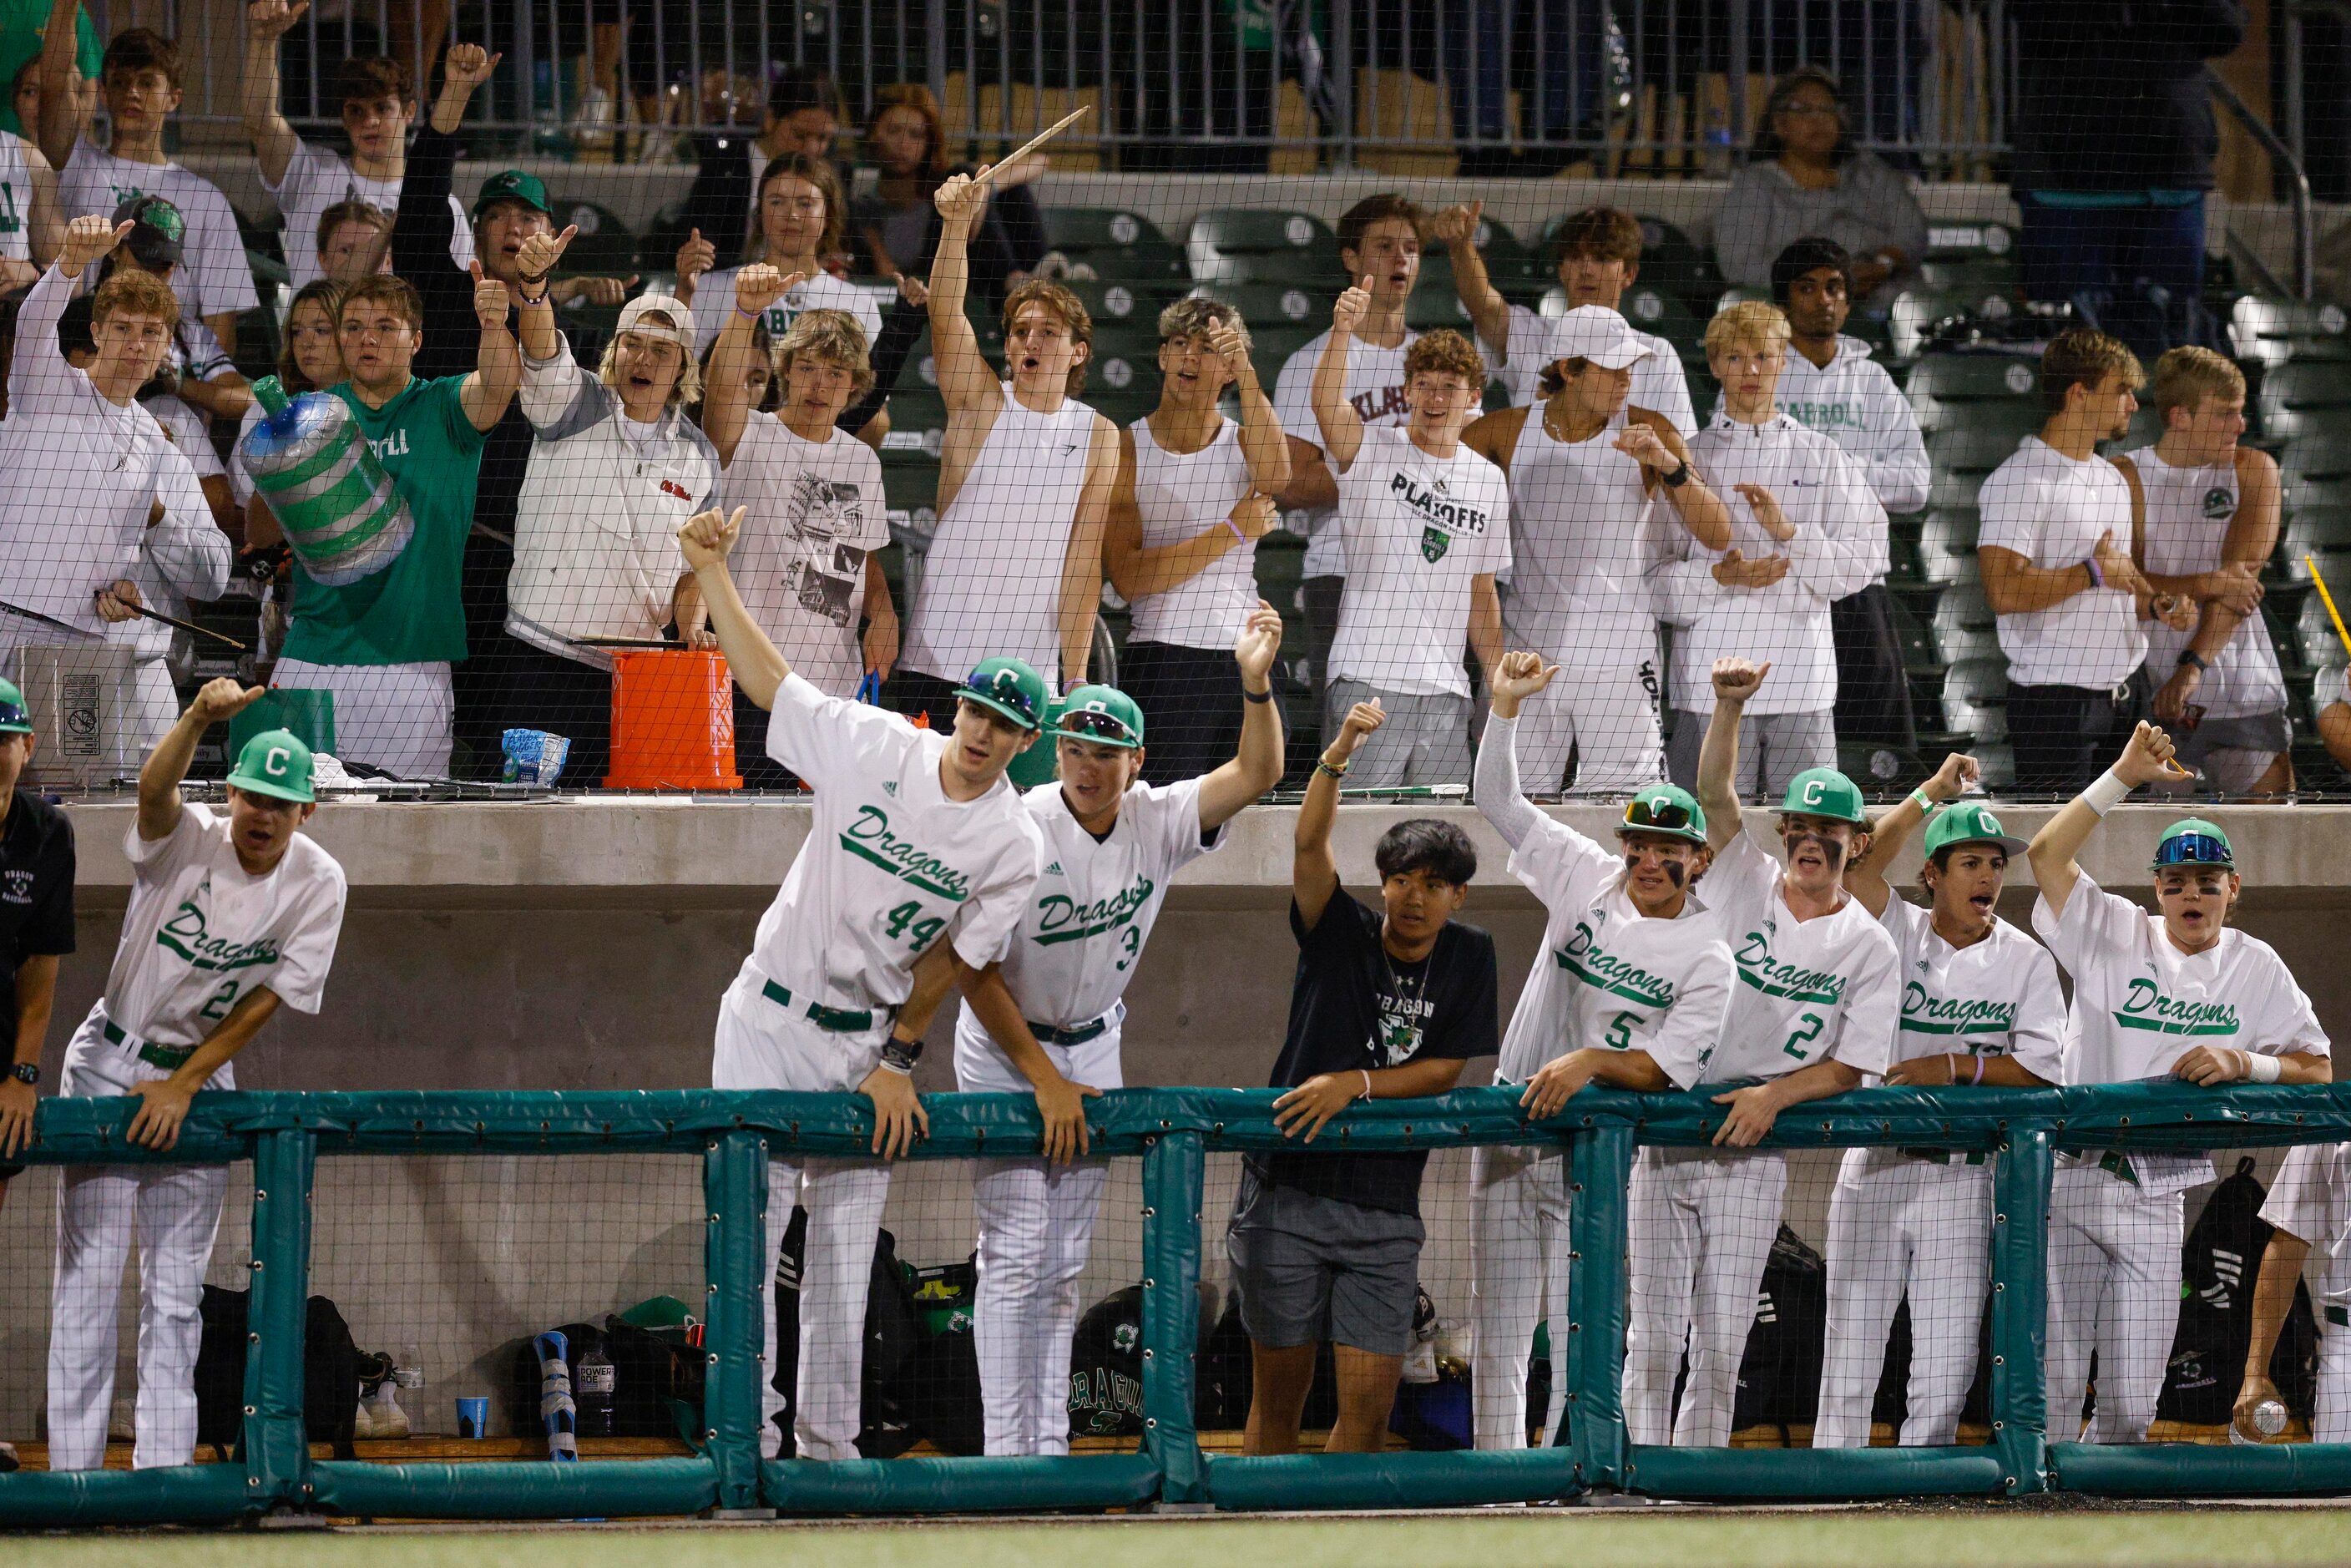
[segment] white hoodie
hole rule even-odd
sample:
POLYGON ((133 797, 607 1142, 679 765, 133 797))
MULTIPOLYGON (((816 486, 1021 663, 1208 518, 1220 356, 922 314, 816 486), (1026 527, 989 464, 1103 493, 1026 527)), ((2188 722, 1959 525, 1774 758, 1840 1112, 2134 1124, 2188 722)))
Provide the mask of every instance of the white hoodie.
POLYGON ((1822 368, 1791 347, 1778 388, 1779 406, 1798 423, 1834 440, 1861 469, 1880 505, 1889 513, 1912 513, 1927 505, 1931 469, 1916 414, 1886 370, 1873 359, 1867 343, 1848 336, 1838 337, 1834 357, 1822 368))
POLYGON ((1838 681, 1828 606, 1872 582, 1885 569, 1886 521, 1860 468, 1827 436, 1805 428, 1782 411, 1763 423, 1749 426, 1721 413, 1688 444, 1698 472, 1732 514, 1731 548, 1750 561, 1781 554, 1792 563, 1786 575, 1767 589, 1733 589, 1717 583, 1711 570, 1723 555, 1705 549, 1686 528, 1668 532, 1675 557, 1651 573, 1663 619, 1684 629, 1674 640, 1671 679, 1677 703, 1708 692, 1712 662, 1729 655, 1772 663, 1772 674, 1747 708, 1758 715, 1823 711, 1834 705, 1838 681), (1785 543, 1772 539, 1734 486, 1758 484, 1771 493, 1796 533, 1785 543))

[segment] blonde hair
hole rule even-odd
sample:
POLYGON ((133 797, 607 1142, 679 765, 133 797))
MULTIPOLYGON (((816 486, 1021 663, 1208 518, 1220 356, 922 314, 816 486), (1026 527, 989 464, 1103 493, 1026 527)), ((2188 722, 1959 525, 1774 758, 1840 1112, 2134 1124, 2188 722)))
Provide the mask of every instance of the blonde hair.
MULTIPOLYGON (((665 407, 698 402, 702 395, 700 368, 690 350, 681 348, 682 365, 678 376, 668 395, 665 407)), ((618 391, 618 359, 621 339, 632 333, 616 332, 605 341, 598 368, 598 378, 607 387, 618 391)), ((667 312, 655 310, 646 314, 665 317, 667 312)), ((654 341, 670 341, 664 338, 654 341)))
POLYGON ((1791 328, 1786 317, 1778 306, 1761 301, 1740 301, 1719 311, 1708 324, 1702 342, 1708 353, 1727 352, 1741 347, 1756 347, 1768 353, 1784 352, 1792 338, 1791 328))
POLYGON ((2241 371, 2227 358, 2206 348, 2188 346, 2168 350, 2157 361, 2152 378, 2153 399, 2159 414, 2167 416, 2175 406, 2193 413, 2207 396, 2227 399, 2243 399, 2247 384, 2241 371))
POLYGON ((1161 343, 1186 342, 1194 337, 1207 338, 1219 328, 1229 329, 1237 333, 1245 350, 1252 344, 1247 324, 1237 308, 1226 302, 1196 294, 1178 299, 1167 306, 1158 318, 1158 333, 1161 343))
POLYGON ((1422 372, 1448 373, 1459 376, 1474 393, 1483 391, 1486 367, 1477 350, 1463 334, 1447 328, 1426 332, 1412 343, 1405 352, 1404 369, 1406 383, 1422 372))
POLYGON ((866 395, 876 381, 871 366, 868 343, 862 327, 853 316, 844 310, 823 308, 806 311, 795 319, 775 348, 772 361, 778 381, 788 375, 792 359, 799 354, 849 370, 853 377, 853 400, 866 395))

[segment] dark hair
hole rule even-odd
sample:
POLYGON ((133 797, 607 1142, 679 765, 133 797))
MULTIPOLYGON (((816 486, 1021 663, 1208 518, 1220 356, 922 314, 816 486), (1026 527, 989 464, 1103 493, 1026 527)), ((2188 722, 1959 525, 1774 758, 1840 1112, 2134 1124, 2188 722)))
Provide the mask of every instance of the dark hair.
POLYGON ((68 303, 58 317, 57 329, 60 353, 68 356, 78 353, 96 355, 96 345, 94 332, 94 295, 84 295, 68 303))
POLYGON ((1374 864, 1383 880, 1414 871, 1423 871, 1453 886, 1466 886, 1475 877, 1478 855, 1466 831, 1450 822, 1430 818, 1415 818, 1395 822, 1381 837, 1374 852, 1374 864))
POLYGON ((41 61, 40 55, 37 53, 17 68, 10 79, 8 86, 11 101, 17 93, 22 90, 28 77, 37 76, 41 61))
POLYGON ((407 61, 381 56, 347 57, 337 69, 334 95, 338 113, 353 103, 370 103, 391 98, 405 107, 415 99, 413 73, 407 61))
POLYGON ((1342 251, 1359 250, 1365 234, 1373 224, 1398 218, 1413 225, 1417 236, 1424 225, 1424 212, 1417 204, 1396 193, 1381 193, 1362 199, 1341 214, 1336 226, 1337 242, 1342 251))
POLYGON ((1643 236, 1638 217, 1627 210, 1607 206, 1596 206, 1579 211, 1562 221, 1552 237, 1550 260, 1553 269, 1574 256, 1590 255, 1604 260, 1619 260, 1628 267, 1637 266, 1643 250, 1643 236))
POLYGON ((183 68, 182 54, 173 41, 147 27, 133 27, 118 34, 110 43, 102 57, 100 75, 101 81, 117 71, 140 72, 150 69, 161 70, 175 91, 182 87, 183 68))
POLYGON ((341 313, 356 305, 372 302, 387 306, 414 330, 421 330, 424 322, 420 293, 408 280, 391 274, 377 274, 353 282, 345 288, 337 303, 337 322, 340 329, 341 313))
POLYGON ((833 115, 836 120, 846 120, 841 91, 828 73, 815 66, 800 66, 786 69, 775 78, 769 89, 768 105, 769 115, 779 120, 805 109, 820 109, 833 115))
MULTIPOLYGON (((811 184, 823 198, 826 209, 824 225, 815 250, 820 263, 841 250, 847 221, 846 201, 838 173, 830 160, 796 152, 778 155, 766 162, 755 188, 755 204, 763 207, 768 186, 780 178, 794 177, 811 184)), ((754 221, 763 224, 763 217, 754 221)))
POLYGON ((1832 165, 1840 165, 1855 152, 1849 120, 1839 79, 1833 73, 1815 66, 1801 66, 1775 81, 1763 105, 1750 145, 1751 160, 1775 159, 1787 150, 1774 125, 1774 120, 1798 90, 1807 86, 1819 87, 1828 94, 1838 110, 1839 137, 1829 156, 1832 165))
POLYGON ((932 183, 943 183, 948 172, 942 112, 936 100, 926 86, 917 83, 894 83, 876 88, 873 97, 873 109, 863 134, 870 144, 881 117, 894 110, 906 110, 921 117, 925 123, 927 147, 920 177, 932 183))
POLYGON ((1851 253, 1834 240, 1816 235, 1799 238, 1782 250, 1771 264, 1771 287, 1774 298, 1784 306, 1795 281, 1806 275, 1818 270, 1834 270, 1844 280, 1849 294, 1853 286, 1851 253))
POLYGON ((2053 416, 2064 412, 2067 393, 2076 383, 2095 389, 2109 373, 2119 374, 2135 392, 2145 383, 2144 372, 2134 352, 2117 339, 2091 329, 2075 327, 2060 333, 2044 349, 2039 365, 2039 395, 2043 413, 2053 416))
POLYGON ((289 301, 285 321, 283 344, 277 364, 277 375, 288 394, 326 390, 311 382, 300 369, 293 349, 293 314, 307 303, 319 303, 328 317, 330 329, 338 331, 338 349, 340 353, 340 308, 344 287, 324 277, 304 285, 289 301))

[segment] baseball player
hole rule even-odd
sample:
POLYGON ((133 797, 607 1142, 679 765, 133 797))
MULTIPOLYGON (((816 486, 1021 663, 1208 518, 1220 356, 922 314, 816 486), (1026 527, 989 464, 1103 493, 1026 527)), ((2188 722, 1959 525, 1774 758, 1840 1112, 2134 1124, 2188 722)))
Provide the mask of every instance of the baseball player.
MULTIPOLYGON (((2225 924, 2242 887, 2228 837, 2214 824, 2191 817, 2172 824, 2158 841, 2151 862, 2158 915, 2095 884, 2074 859, 2104 816, 2137 787, 2179 779, 2172 741, 2161 728, 2141 722, 2114 766, 2043 825, 2027 852, 2040 891, 2032 925, 2074 981, 2065 1078, 2069 1085, 2118 1082, 2165 1075, 2208 1086, 2232 1082, 2322 1083, 2332 1082, 2330 1045, 2306 997, 2273 948, 2225 924)), ((2100 1364, 2091 1441, 2141 1442, 2156 1411, 2180 1295, 2184 1191, 2215 1176, 2210 1155, 2109 1150, 2059 1155, 2050 1201, 2046 1375, 2048 1409, 2061 1416, 2082 1409, 2093 1351, 2100 1364)))
MULTIPOLYGON (((1696 800, 1674 786, 1655 782, 1626 805, 1614 852, 1534 809, 1520 789, 1515 752, 1522 706, 1559 673, 1538 654, 1514 651, 1501 659, 1475 779, 1478 808, 1513 850, 1509 868, 1550 911, 1545 938, 1502 1042, 1497 1082, 1525 1084, 1520 1102, 1533 1118, 1552 1116, 1587 1082, 1659 1091, 1672 1085, 1659 1061, 1696 1061, 1719 1037, 1730 997, 1732 963, 1719 924, 1689 893, 1703 865, 1708 826, 1696 800)), ((1524 1447, 1528 1348, 1539 1314, 1555 1325, 1567 1322, 1568 1207, 1562 1152, 1551 1147, 1481 1146, 1472 1153, 1471 1232, 1477 1352, 1473 1379, 1479 1448, 1524 1447)), ((1547 1431, 1557 1432, 1568 1381, 1555 1354, 1547 1431)))
MULTIPOLYGON (((128 1140, 149 1150, 172 1150, 197 1091, 234 1089, 233 1058, 284 1005, 307 1014, 319 1011, 347 899, 343 869, 300 829, 315 810, 310 749, 284 729, 248 739, 229 775, 226 812, 182 801, 179 788, 204 731, 257 701, 265 692, 224 677, 206 684, 141 769, 137 817, 122 843, 135 879, 105 991, 69 1042, 59 1087, 64 1095, 139 1097, 128 1140)), ((193 1377, 201 1331, 198 1304, 228 1182, 225 1166, 141 1165, 68 1168, 59 1188, 47 1384, 50 1469, 95 1469, 103 1464, 116 1364, 118 1302, 127 1255, 137 1239, 141 1295, 134 1469, 190 1463, 197 1437, 193 1377)))
POLYGON ((2276 1343, 2314 1247, 2322 1252, 2313 1279, 2321 1318, 2313 1439, 2324 1443, 2351 1442, 2351 1143, 2300 1145, 2290 1150, 2272 1184, 2259 1218, 2273 1228, 2260 1264, 2252 1306, 2251 1339, 2233 1419, 2238 1434, 2248 1440, 2267 1441, 2277 1436, 2255 1426, 2255 1412, 2263 1403, 2283 1403, 2269 1375, 2276 1343))
POLYGON ((1729 1108, 1711 1148, 1642 1148, 1630 1183, 1630 1310, 1623 1401, 1631 1442, 1699 1447, 1728 1445, 1737 1379, 1769 1252, 1780 1223, 1786 1180, 1784 1155, 1749 1152, 1788 1106, 1847 1090, 1886 1068, 1901 995, 1894 942, 1840 882, 1844 865, 1868 844, 1859 789, 1834 769, 1807 768, 1790 780, 1779 815, 1785 871, 1745 831, 1734 789, 1741 714, 1771 666, 1728 657, 1711 668, 1715 705, 1700 755, 1698 794, 1714 855, 1702 892, 1730 947, 1738 978, 1721 1035, 1712 1049, 1657 1060, 1663 1072, 1681 1087, 1762 1079, 1713 1097, 1729 1108), (1677 1417, 1672 1415, 1672 1391, 1687 1334, 1687 1376, 1677 1417))
MULTIPOLYGON (((737 685, 768 714, 768 754, 815 791, 812 827, 722 1002, 714 1048, 713 1087, 864 1093, 876 1111, 872 1153, 886 1161, 904 1153, 928 1121, 910 1083, 925 1030, 963 964, 976 969, 996 959, 1017 927, 1042 863, 1040 833, 1003 773, 1038 737, 1049 699, 1041 676, 1018 659, 984 660, 959 689, 953 732, 920 731, 881 709, 827 695, 794 672, 749 615, 726 567, 746 511, 698 513, 677 536, 737 685)), ((857 1458, 865 1297, 890 1175, 886 1163, 810 1158, 769 1164, 768 1244, 772 1256, 795 1202, 807 1209, 794 1430, 797 1457, 820 1460, 857 1458)), ((780 1453, 782 1395, 764 1385, 763 1454, 780 1453)), ((777 1312, 772 1291, 766 1294, 765 1354, 774 1364, 777 1312)))
POLYGON ((979 1270, 975 1323, 987 1454, 1062 1455, 1068 1453, 1070 1361, 1080 1310, 1077 1291, 1108 1174, 1105 1163, 1088 1159, 1082 1097, 1122 1085, 1123 997, 1176 872, 1222 843, 1227 823, 1281 779, 1283 736, 1269 678, 1282 636, 1279 612, 1259 601, 1233 651, 1247 709, 1238 755, 1212 772, 1162 788, 1143 783, 1144 715, 1129 695, 1107 685, 1082 685, 1064 699, 1054 732, 1060 779, 1029 790, 1022 802, 1045 843, 1047 864, 1017 931, 1008 936, 1000 961, 967 985, 955 1035, 958 1087, 966 1091, 1034 1091, 1046 1125, 1045 1157, 980 1160, 975 1187, 979 1270))
MULTIPOLYGON (((1982 803, 1950 803, 1980 776, 1975 758, 1953 753, 1937 773, 1874 826, 1867 852, 1845 870, 1844 890, 1876 916, 1898 950, 1902 1011, 1885 1082, 1894 1086, 2040 1086, 2061 1082, 2065 1009, 2053 960, 2040 944, 1994 914, 2009 861, 2025 848, 1982 803), (1886 874, 1909 837, 1928 817, 1922 879, 1932 902, 1925 909, 1894 894, 1886 874)), ((1824 1360, 1813 1447, 1865 1447, 1894 1313, 1907 1293, 1912 1347, 1902 1446, 1951 1445, 1973 1373, 1979 1326, 1990 1283, 1991 1171, 1985 1154, 1913 1146, 1848 1149, 1831 1200, 1825 1257, 1828 1291, 1824 1360)))

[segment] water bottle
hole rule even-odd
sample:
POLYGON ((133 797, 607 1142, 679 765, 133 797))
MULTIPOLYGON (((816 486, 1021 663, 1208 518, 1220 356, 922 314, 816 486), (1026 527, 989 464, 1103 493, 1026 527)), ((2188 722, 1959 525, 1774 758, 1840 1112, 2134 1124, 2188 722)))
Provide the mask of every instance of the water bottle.
POLYGON ((2273 1397, 2261 1400, 2251 1413, 2250 1423, 2259 1437, 2246 1437, 2233 1419, 2229 1427, 2231 1444, 2254 1446, 2277 1437, 2286 1427, 2289 1415, 2282 1402, 2273 1397))
POLYGON ((576 1435, 586 1437, 608 1437, 613 1434, 616 1369, 601 1345, 593 1345, 577 1361, 574 1381, 574 1394, 577 1411, 576 1435))
POLYGON ((349 405, 330 393, 310 392, 289 399, 277 377, 264 377, 252 390, 265 413, 239 444, 253 482, 280 524, 293 554, 312 580, 329 588, 354 582, 392 565, 414 534, 413 515, 367 441, 349 405))

